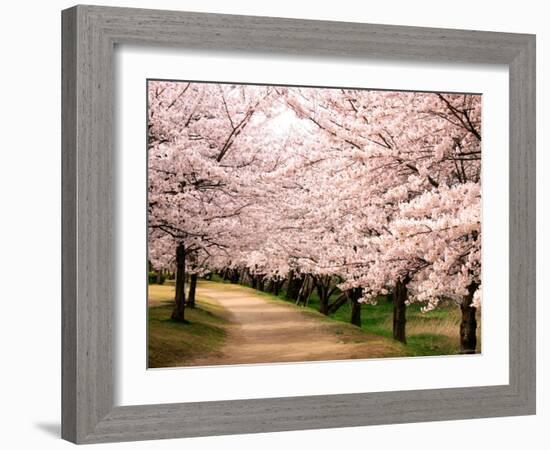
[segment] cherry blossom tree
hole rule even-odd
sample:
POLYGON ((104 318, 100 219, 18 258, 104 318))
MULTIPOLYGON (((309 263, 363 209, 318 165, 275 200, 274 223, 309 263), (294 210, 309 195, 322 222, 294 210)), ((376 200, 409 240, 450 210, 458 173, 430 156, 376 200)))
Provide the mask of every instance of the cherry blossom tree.
POLYGON ((150 81, 148 87, 148 180, 149 204, 148 225, 153 263, 164 265, 170 261, 176 270, 176 297, 172 319, 184 322, 185 296, 185 258, 198 253, 209 255, 213 250, 228 253, 231 242, 238 238, 239 227, 232 224, 249 204, 246 195, 239 195, 246 166, 252 165, 259 150, 251 145, 253 141, 245 136, 245 129, 259 127, 266 116, 260 112, 268 104, 271 89, 263 87, 243 87, 228 85, 150 81), (165 251, 169 242, 171 251, 165 251))
MULTIPOLYGON (((289 104, 297 113, 310 120, 331 139, 338 153, 331 156, 332 161, 347 160, 345 190, 326 195, 335 200, 335 210, 345 210, 346 223, 353 223, 345 265, 352 269, 342 276, 347 280, 341 287, 362 288, 364 300, 371 301, 381 294, 393 291, 395 309, 394 320, 394 338, 405 342, 405 305, 413 301, 427 302, 432 308, 442 299, 454 298, 463 309, 462 341, 463 351, 475 350, 475 309, 472 298, 479 297, 480 278, 479 261, 480 222, 480 102, 480 96, 343 90, 321 90, 310 92, 302 89, 297 92, 284 91, 289 104), (466 227, 460 230, 457 226, 430 227, 421 223, 422 216, 413 217, 408 203, 420 204, 419 195, 425 201, 430 198, 434 207, 432 220, 444 221, 437 211, 438 204, 448 205, 449 198, 454 199, 456 209, 450 213, 455 217, 460 213, 459 223, 466 227), (421 250, 433 249, 437 243, 440 249, 438 259, 428 258, 421 250), (426 280, 442 280, 437 291, 426 280), (353 241, 359 235, 370 237, 362 244, 353 241), (451 248, 461 248, 452 259, 450 252, 451 248), (467 269, 461 265, 465 258, 471 262, 467 269), (461 197, 467 191, 475 194, 461 197), (465 279, 458 274, 467 271, 465 279), (419 242, 418 236, 422 236, 425 242, 419 242), (349 213, 356 217, 349 221, 349 213)), ((345 241, 339 231, 340 242, 345 241)))

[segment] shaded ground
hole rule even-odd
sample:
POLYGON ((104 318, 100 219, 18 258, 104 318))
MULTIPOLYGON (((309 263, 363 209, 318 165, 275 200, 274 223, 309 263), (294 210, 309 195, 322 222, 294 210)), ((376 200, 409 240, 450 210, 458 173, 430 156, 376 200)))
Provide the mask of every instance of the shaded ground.
POLYGON ((173 305, 173 288, 166 286, 156 286, 152 293, 150 289, 151 305, 148 312, 148 367, 153 368, 178 366, 182 365, 181 361, 191 360, 195 356, 214 353, 220 350, 226 337, 226 331, 224 326, 226 322, 218 313, 220 307, 203 300, 198 308, 186 310, 186 315, 189 323, 183 324, 172 321, 171 316, 173 305))
MULTIPOLYGON (((217 340, 210 350, 200 351, 174 352, 164 358, 157 358, 156 352, 164 352, 162 346, 151 346, 151 340, 156 341, 163 338, 152 330, 154 318, 159 309, 170 308, 159 295, 150 295, 150 367, 197 365, 246 364, 255 363, 358 359, 400 356, 405 354, 403 346, 388 338, 365 332, 350 325, 329 319, 316 312, 297 307, 292 304, 272 299, 247 287, 204 281, 200 281, 197 289, 199 312, 207 317, 215 317, 219 322, 210 325, 223 330, 223 340, 217 340), (163 365, 158 365, 160 359, 165 361, 163 365), (157 361, 152 365, 151 360, 157 361)), ((190 324, 164 323, 178 332, 192 333, 191 326, 196 325, 189 314, 190 324)), ((168 286, 154 286, 156 290, 164 289, 167 293, 172 288, 168 286)), ((160 320, 169 320, 164 311, 160 320)), ((170 347, 177 343, 170 339, 170 347)))

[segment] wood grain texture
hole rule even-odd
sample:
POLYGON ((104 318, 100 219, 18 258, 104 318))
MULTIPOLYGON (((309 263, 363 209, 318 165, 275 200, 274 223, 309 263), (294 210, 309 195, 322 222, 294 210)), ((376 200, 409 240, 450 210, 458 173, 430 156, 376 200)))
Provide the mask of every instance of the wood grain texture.
POLYGON ((535 37, 530 35, 317 21, 85 6, 78 6, 63 11, 62 106, 63 242, 62 319, 63 390, 62 436, 67 440, 82 443, 262 432, 527 414, 535 413, 535 37), (113 51, 115 45, 125 43, 253 53, 276 53, 331 58, 385 58, 411 61, 507 64, 510 70, 510 384, 501 386, 377 393, 367 393, 160 405, 113 407, 113 381, 114 241, 115 203, 113 117, 113 51))
POLYGON ((67 439, 75 441, 76 419, 76 322, 76 275, 76 176, 77 176, 75 151, 77 147, 76 140, 77 127, 76 122, 76 31, 75 8, 66 12, 62 18, 62 155, 62 282, 62 413, 62 435, 67 439))

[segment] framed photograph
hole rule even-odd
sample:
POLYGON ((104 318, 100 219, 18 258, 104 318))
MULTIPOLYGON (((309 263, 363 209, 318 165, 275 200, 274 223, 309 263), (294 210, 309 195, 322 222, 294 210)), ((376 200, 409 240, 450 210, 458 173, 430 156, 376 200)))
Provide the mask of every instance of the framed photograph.
POLYGON ((63 296, 62 436, 75 443, 89 443, 325 428, 531 414, 535 414, 535 37, 531 35, 88 6, 76 6, 62 12, 63 296))

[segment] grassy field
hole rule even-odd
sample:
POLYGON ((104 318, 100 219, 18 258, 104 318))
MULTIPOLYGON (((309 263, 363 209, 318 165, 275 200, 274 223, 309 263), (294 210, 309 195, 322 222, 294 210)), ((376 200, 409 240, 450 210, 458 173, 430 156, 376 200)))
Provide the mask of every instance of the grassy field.
MULTIPOLYGON (((459 353, 459 338, 460 310, 456 305, 445 305, 433 311, 422 313, 420 304, 414 304, 407 307, 407 344, 403 348, 405 356, 425 356, 448 355, 459 353)), ((376 305, 363 304, 361 308, 361 329, 391 339, 392 334, 393 304, 382 297, 376 305)), ((346 304, 328 318, 335 320, 349 323, 351 315, 350 306, 346 304)), ((312 292, 307 308, 318 311, 319 307, 319 300, 316 292, 312 292)), ((258 291, 260 295, 270 297, 274 300, 288 302, 285 298, 285 292, 281 291, 278 296, 258 291)), ((478 315, 478 352, 480 352, 480 319, 478 315)), ((214 275, 213 281, 227 282, 214 275)), ((334 294, 331 301, 337 298, 339 294, 334 294)))
POLYGON ((174 286, 170 284, 164 285, 149 285, 148 294, 149 303, 148 314, 148 367, 153 368, 179 366, 181 362, 206 353, 219 351, 227 334, 223 326, 226 322, 221 316, 219 306, 205 298, 197 297, 197 308, 186 308, 186 318, 189 323, 179 323, 171 320, 170 316, 173 308, 174 286))

